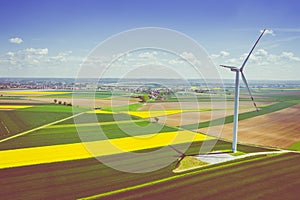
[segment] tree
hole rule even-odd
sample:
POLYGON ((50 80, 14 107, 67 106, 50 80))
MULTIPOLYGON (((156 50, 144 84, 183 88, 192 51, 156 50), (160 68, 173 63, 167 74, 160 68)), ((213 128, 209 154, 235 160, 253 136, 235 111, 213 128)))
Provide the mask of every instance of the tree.
POLYGON ((141 96, 138 97, 142 100, 140 101, 144 103, 147 102, 149 99, 149 95, 148 94, 144 94, 141 96))

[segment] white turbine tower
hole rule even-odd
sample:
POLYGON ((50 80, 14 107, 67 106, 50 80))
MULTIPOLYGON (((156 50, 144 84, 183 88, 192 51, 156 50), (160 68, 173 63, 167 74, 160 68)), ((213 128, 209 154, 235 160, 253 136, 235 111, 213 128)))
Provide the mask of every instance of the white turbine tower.
POLYGON ((221 66, 227 68, 236 73, 235 86, 235 90, 234 109, 234 121, 233 132, 232 151, 235 153, 237 150, 237 144, 238 124, 238 116, 239 96, 239 75, 241 74, 243 82, 244 82, 247 89, 254 105, 256 109, 257 112, 258 110, 258 109, 254 100, 251 92, 248 85, 247 81, 243 72, 245 66, 248 60, 254 49, 266 30, 267 29, 264 29, 257 40, 240 68, 232 66, 220 65, 221 66))

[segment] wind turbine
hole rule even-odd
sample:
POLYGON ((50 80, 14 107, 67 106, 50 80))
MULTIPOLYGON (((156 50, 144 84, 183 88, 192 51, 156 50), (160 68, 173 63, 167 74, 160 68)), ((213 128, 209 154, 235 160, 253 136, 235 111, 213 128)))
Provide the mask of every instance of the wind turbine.
POLYGON ((240 73, 242 78, 242 79, 248 91, 255 108, 256 108, 256 111, 258 111, 258 109, 251 92, 248 85, 247 81, 243 72, 245 66, 248 60, 254 49, 266 30, 267 29, 264 29, 257 40, 240 68, 232 66, 220 65, 221 66, 227 68, 236 73, 235 84, 235 89, 234 108, 234 119, 233 132, 232 151, 235 153, 237 150, 237 144, 238 124, 238 115, 239 97, 239 79, 240 73))

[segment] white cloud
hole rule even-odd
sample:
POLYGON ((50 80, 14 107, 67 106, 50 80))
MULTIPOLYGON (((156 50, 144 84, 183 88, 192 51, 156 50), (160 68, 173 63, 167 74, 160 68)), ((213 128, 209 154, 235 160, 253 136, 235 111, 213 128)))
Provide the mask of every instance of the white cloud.
POLYGON ((31 48, 27 48, 24 50, 18 52, 20 52, 24 54, 28 54, 39 55, 47 55, 48 53, 48 48, 39 49, 31 48))
POLYGON ((226 57, 230 55, 230 53, 225 51, 221 51, 220 53, 221 57, 226 57))
POLYGON ((11 38, 10 37, 9 42, 16 44, 19 44, 23 42, 23 39, 18 37, 13 37, 15 38, 11 38))
POLYGON ((201 65, 201 62, 193 53, 189 52, 182 52, 180 55, 180 56, 190 62, 191 64, 196 65, 201 65))
MULTIPOLYGON (((270 29, 266 29, 264 33, 264 35, 271 34, 269 35, 275 36, 275 32, 274 31, 270 29)), ((259 31, 262 33, 263 31, 264 30, 259 31)))
POLYGON ((254 54, 254 55, 259 56, 267 56, 268 54, 268 52, 264 49, 258 49, 254 54))
POLYGON ((211 57, 213 58, 217 58, 222 57, 222 58, 226 57, 230 55, 230 53, 226 51, 221 51, 217 54, 212 54, 211 57))
POLYGON ((68 59, 69 55, 73 54, 72 53, 72 51, 64 51, 66 52, 61 52, 57 55, 55 56, 49 57, 49 62, 53 62, 58 63, 66 62, 68 59))
MULTIPOLYGON (((293 52, 283 52, 279 54, 273 54, 264 49, 258 49, 251 55, 249 60, 248 63, 251 64, 251 63, 257 66, 277 65, 280 66, 287 66, 295 64, 299 65, 300 59, 300 57, 296 56, 293 52)), ((243 62, 248 54, 249 53, 245 53, 240 56, 236 58, 232 58, 222 61, 225 63, 229 65, 240 66, 243 62)))
POLYGON ((113 55, 113 59, 112 57, 104 56, 100 55, 102 56, 92 56, 86 57, 86 58, 82 60, 81 66, 92 67, 104 67, 109 66, 107 65, 117 62, 120 57, 116 56, 118 55, 113 55))
POLYGON ((149 52, 143 52, 138 55, 139 58, 154 59, 156 58, 157 52, 156 51, 153 51, 149 52))
POLYGON ((282 52, 281 57, 284 58, 285 58, 292 61, 300 62, 300 57, 295 56, 294 53, 290 52, 282 52))
POLYGON ((182 59, 175 58, 173 59, 168 60, 168 64, 173 65, 181 65, 185 63, 186 62, 182 59))
POLYGON ((3 55, 0 55, 0 64, 7 66, 14 67, 23 68, 37 66, 42 66, 59 65, 59 64, 68 62, 72 60, 69 59, 72 52, 70 51, 61 52, 56 55, 52 56, 49 55, 49 51, 48 48, 27 48, 25 49, 19 50, 14 52, 10 51, 3 55))

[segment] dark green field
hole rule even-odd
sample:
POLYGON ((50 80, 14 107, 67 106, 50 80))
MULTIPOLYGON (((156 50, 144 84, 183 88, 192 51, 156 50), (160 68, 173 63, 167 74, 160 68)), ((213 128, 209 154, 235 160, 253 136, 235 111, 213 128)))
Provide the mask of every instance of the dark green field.
POLYGON ((0 114, 1 123, 0 124, 0 138, 5 138, 21 132, 53 122, 73 115, 71 112, 55 112, 48 111, 45 115, 45 112, 36 110, 26 111, 22 111, 22 109, 18 109, 20 110, 5 111, 1 111, 0 114))
MULTIPOLYGON (((98 114, 94 115, 90 114, 84 114, 79 117, 75 117, 75 118, 76 123, 90 123, 94 121, 101 122, 107 122, 118 121, 133 120, 137 120, 141 118, 133 116, 132 116, 125 114, 122 113, 118 114, 98 114)), ((74 123, 74 119, 72 118, 73 119, 69 119, 62 122, 59 122, 58 125, 63 124, 72 124, 74 123)))

